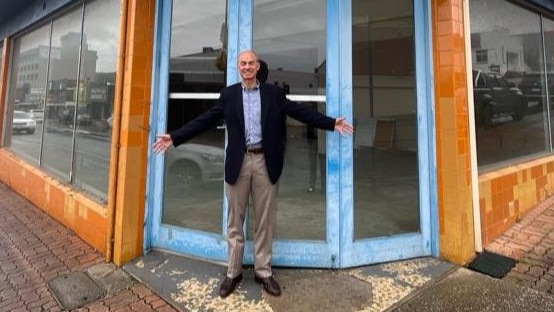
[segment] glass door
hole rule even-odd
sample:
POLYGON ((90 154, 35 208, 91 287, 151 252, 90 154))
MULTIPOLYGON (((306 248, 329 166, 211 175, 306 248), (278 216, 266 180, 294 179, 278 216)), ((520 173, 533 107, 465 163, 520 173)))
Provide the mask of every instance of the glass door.
MULTIPOLYGON (((167 106, 167 131, 174 131, 210 108, 218 97, 220 92, 225 86, 225 68, 222 61, 226 60, 225 47, 225 24, 226 8, 224 2, 215 0, 208 4, 210 10, 190 10, 197 5, 192 1, 174 1, 172 13, 169 72, 169 98, 167 106)), ((213 233, 221 233, 222 225, 222 188, 225 132, 223 126, 216 126, 182 145, 168 150, 165 157, 162 223, 175 226, 213 233)))
MULTIPOLYGON (((327 196, 328 192, 327 179, 339 177, 338 167, 328 170, 327 161, 327 139, 337 143, 340 139, 338 135, 310 127, 287 116, 286 123, 286 149, 283 173, 280 179, 274 222, 274 265, 289 265, 339 267, 338 254, 339 231, 335 216, 338 209, 338 202, 327 196)), ((259 58, 267 64, 268 72, 266 83, 276 85, 284 90, 288 98, 300 105, 309 106, 325 114, 328 114, 327 81, 327 36, 328 14, 336 14, 328 10, 326 2, 318 0, 253 0, 253 14, 251 22, 252 34, 252 47, 258 54, 259 58)), ((254 232, 253 222, 248 223, 248 239, 251 240, 254 232)), ((334 183, 331 188, 338 187, 334 183)))
MULTIPOLYGON (((223 173, 225 138, 225 129, 222 122, 184 144, 168 150, 164 157, 157 157, 159 170, 157 176, 159 181, 154 200, 152 244, 156 247, 189 254, 223 260, 226 258, 223 219, 223 173)), ((159 22, 160 48, 156 50, 160 55, 160 75, 158 112, 154 114, 157 119, 158 134, 175 130, 210 108, 226 84, 227 38, 227 7, 225 1, 215 0, 204 1, 199 6, 197 1, 187 0, 177 0, 171 5, 170 1, 159 1, 158 15, 161 19, 172 23, 159 22)))
MULTIPOLYGON (((342 46, 351 46, 351 64, 343 64, 342 71, 347 76, 346 69, 351 68, 348 79, 341 82, 352 87, 352 113, 355 126, 351 158, 346 165, 352 170, 352 211, 344 213, 341 245, 343 265, 349 266, 403 259, 431 254, 430 223, 429 215, 430 197, 429 165, 427 128, 431 102, 424 96, 430 83, 426 83, 425 58, 431 57, 425 51, 426 33, 422 29, 425 24, 423 12, 427 9, 420 1, 406 0, 378 1, 352 0, 350 8, 342 7, 351 17, 351 42, 343 41, 342 46)), ((350 190, 344 189, 345 196, 349 198, 350 190)))

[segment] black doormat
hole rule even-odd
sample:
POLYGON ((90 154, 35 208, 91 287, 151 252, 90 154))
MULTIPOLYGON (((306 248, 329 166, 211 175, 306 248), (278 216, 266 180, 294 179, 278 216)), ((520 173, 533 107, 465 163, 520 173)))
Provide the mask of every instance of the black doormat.
POLYGON ((477 256, 472 262, 468 264, 468 268, 475 271, 497 278, 502 278, 514 267, 516 262, 514 259, 501 255, 486 251, 484 251, 477 256))

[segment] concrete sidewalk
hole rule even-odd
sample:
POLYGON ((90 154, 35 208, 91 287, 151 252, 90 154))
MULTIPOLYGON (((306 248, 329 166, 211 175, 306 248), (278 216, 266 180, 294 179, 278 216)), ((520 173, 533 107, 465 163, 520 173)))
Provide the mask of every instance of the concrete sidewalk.
MULTIPOLYGON (((551 270, 554 259, 554 228, 554 200, 547 199, 515 226, 513 232, 508 231, 491 246, 493 252, 501 252, 509 257, 519 256, 517 265, 502 281, 432 258, 417 259, 344 270, 319 270, 276 268, 275 274, 283 289, 283 295, 278 298, 267 296, 252 279, 250 267, 245 270, 245 278, 236 292, 226 299, 219 298, 216 291, 225 271, 224 265, 154 252, 134 260, 124 266, 122 271, 131 276, 125 288, 104 292, 103 296, 82 306, 74 311, 322 311, 554 311, 554 301, 552 294, 554 275, 551 270)), ((63 311, 59 298, 51 288, 56 279, 84 272, 89 275, 105 264, 102 256, 67 229, 0 182, 0 311, 63 311)))
POLYGON ((477 311, 500 312, 554 312, 554 297, 550 294, 500 279, 496 279, 464 268, 460 268, 442 280, 416 293, 391 311, 398 312, 471 312, 477 311))
POLYGON ((454 265, 431 258, 415 259, 349 269, 337 270, 273 268, 274 275, 283 288, 281 297, 268 296, 255 281, 252 267, 247 267, 244 271, 244 278, 235 292, 225 299, 218 296, 218 287, 226 272, 224 265, 201 260, 197 260, 155 251, 136 259, 124 265, 124 270, 147 285, 168 302, 181 311, 260 311, 286 312, 295 311, 304 312, 347 311, 383 311, 411 293, 427 284, 440 279, 454 269, 454 265))
POLYGON ((520 221, 505 232, 485 249, 491 252, 515 259, 517 263, 503 279, 497 279, 462 268, 458 269, 444 279, 417 290, 408 297, 395 305, 394 312, 401 312, 407 311, 414 312, 442 311, 446 312, 467 311, 504 311, 549 312, 554 311, 554 196, 551 196, 527 213, 520 221))

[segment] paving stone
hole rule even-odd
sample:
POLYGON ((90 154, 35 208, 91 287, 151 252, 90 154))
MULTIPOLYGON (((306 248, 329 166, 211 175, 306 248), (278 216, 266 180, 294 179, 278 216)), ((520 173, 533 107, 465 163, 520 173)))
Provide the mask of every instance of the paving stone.
POLYGON ((126 272, 121 269, 118 269, 114 264, 110 263, 100 263, 86 269, 86 272, 98 285, 104 289, 106 294, 110 295, 114 294, 120 290, 128 288, 133 285, 134 281, 126 272))
POLYGON ((86 274, 81 271, 77 271, 62 275, 51 280, 48 283, 49 288, 60 305, 63 309, 72 310, 83 306, 100 298, 104 295, 104 291, 86 274))
POLYGON ((541 279, 540 278, 532 288, 540 290, 547 292, 552 293, 553 286, 552 282, 547 280, 541 279))
POLYGON ((307 271, 293 272, 292 271, 287 274, 281 273, 279 276, 279 280, 283 286, 283 294, 279 297, 266 296, 264 297, 275 312, 302 311, 308 312, 341 311, 359 311, 366 307, 371 306, 373 298, 372 295, 371 284, 351 276, 341 274, 325 273, 316 273, 307 271))
POLYGON ((529 271, 531 267, 529 264, 520 262, 515 264, 517 265, 516 266, 512 268, 511 272, 517 272, 523 274, 527 273, 529 271))

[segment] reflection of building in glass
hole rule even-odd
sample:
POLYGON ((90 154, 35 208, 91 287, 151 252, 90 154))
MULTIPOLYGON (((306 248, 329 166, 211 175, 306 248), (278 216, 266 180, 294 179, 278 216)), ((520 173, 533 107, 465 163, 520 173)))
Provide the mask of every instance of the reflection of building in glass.
POLYGON ((96 73, 96 80, 89 81, 88 79, 85 83, 86 87, 86 92, 84 95, 87 106, 87 112, 93 120, 105 120, 111 116, 113 108, 114 95, 115 89, 115 72, 109 73, 96 73))
POLYGON ((503 73, 508 71, 517 72, 522 72, 531 70, 532 64, 525 63, 525 57, 524 53, 530 53, 528 49, 524 50, 526 37, 532 36, 537 41, 539 34, 521 35, 511 35, 509 29, 497 29, 492 31, 477 33, 472 34, 471 42, 472 44, 472 50, 473 68, 477 70, 488 71, 493 71, 503 73))
MULTIPOLYGON (((544 71, 544 64, 542 61, 541 35, 539 31, 514 35, 510 29, 496 29, 496 30, 471 34, 472 61, 473 68, 477 70, 498 72, 504 74, 508 72, 513 73, 523 73, 544 71)), ((549 32, 544 32, 544 43, 547 51, 554 50, 554 32, 549 32)), ((546 58, 546 65, 548 72, 554 68, 554 59, 546 58)))
MULTIPOLYGON (((218 58, 222 57, 221 53, 221 49, 216 49, 212 47, 204 47, 201 52, 171 58, 170 63, 170 93, 219 93, 225 85, 225 66, 222 71, 218 66, 218 58)), ((271 61, 267 61, 269 68, 268 79, 266 83, 279 85, 284 88, 290 88, 290 94, 316 95, 319 92, 324 94, 325 82, 325 61, 316 68, 309 72, 293 70, 285 70, 281 67, 276 68, 271 61)), ((190 116, 185 116, 183 112, 180 108, 173 108, 170 104, 170 111, 168 123, 169 129, 173 129, 185 121, 189 120, 201 111, 190 110, 190 116)), ((259 57, 265 60, 266 57, 270 59, 278 59, 268 54, 264 54, 259 57)), ((204 110, 212 104, 209 100, 204 106, 199 106, 199 110, 204 110)), ((286 119, 291 123, 296 123, 291 119, 286 119)), ((230 66, 236 66, 234 63, 230 66)), ((227 57, 224 53, 223 57, 227 57)))
MULTIPOLYGON (((79 60, 79 47, 81 43, 81 38, 80 33, 70 32, 61 37, 60 56, 59 58, 54 58, 51 64, 52 72, 49 79, 54 80, 72 77, 77 77, 79 60)), ((87 42, 87 37, 84 33, 82 40, 80 80, 95 80, 96 72, 96 64, 98 57, 96 51, 89 50, 87 42)))
POLYGON ((171 92, 220 92, 225 82, 224 72, 217 68, 216 63, 220 50, 217 50, 210 47, 205 47, 202 52, 193 54, 178 56, 171 59, 170 67, 171 71, 170 76, 170 88, 171 92))
MULTIPOLYGON (((215 49, 211 47, 204 47, 202 52, 179 56, 171 58, 170 88, 171 92, 220 92, 225 82, 225 72, 219 69, 217 64, 221 49, 215 49)), ((269 73, 267 83, 281 85, 279 86, 288 85, 291 90, 291 94, 317 94, 317 88, 325 88, 325 82, 321 79, 324 74, 325 68, 325 61, 310 72, 283 69, 283 67, 276 67, 271 60, 271 54, 264 54, 259 56, 268 63, 269 69, 269 73)))
POLYGON ((41 108, 45 98, 49 104, 60 105, 70 101, 75 102, 77 95, 84 103, 88 102, 86 82, 96 80, 96 64, 98 57, 96 51, 89 50, 86 41, 86 34, 83 38, 83 44, 80 75, 81 79, 80 92, 76 91, 79 60, 79 46, 82 40, 79 33, 70 32, 61 37, 61 46, 57 47, 40 46, 20 53, 18 65, 16 107, 20 109, 41 108), (46 76, 49 70, 48 84, 46 82, 46 76), (49 94, 45 95, 45 84, 49 94))
POLYGON ((19 58, 17 74, 17 79, 16 106, 33 106, 38 107, 44 98, 44 89, 46 78, 48 63, 48 57, 50 52, 52 59, 59 58, 59 49, 54 48, 50 51, 48 46, 39 46, 36 48, 19 53, 19 58))
MULTIPOLYGON (((170 60, 169 93, 219 93, 225 85, 225 67, 222 71, 218 67, 218 60, 221 50, 215 49, 211 47, 204 47, 201 52, 173 57, 170 60)), ((196 105, 188 105, 188 110, 183 110, 183 100, 177 100, 175 99, 170 101, 168 109, 168 129, 175 129, 212 105, 214 103, 209 100, 193 100, 196 105)))
POLYGON ((39 46, 21 53, 19 57, 17 84, 16 107, 21 110, 40 108, 47 102, 46 118, 59 118, 60 114, 69 107, 74 107, 76 102, 79 101, 79 112, 88 115, 93 119, 104 120, 111 116, 115 81, 115 73, 100 73, 96 71, 98 56, 97 51, 88 48, 86 33, 82 39, 82 50, 78 49, 81 44, 80 33, 70 32, 61 37, 61 45, 57 47, 39 46), (79 52, 81 52, 81 56, 79 60, 79 52), (48 83, 46 77, 48 73, 48 83))

